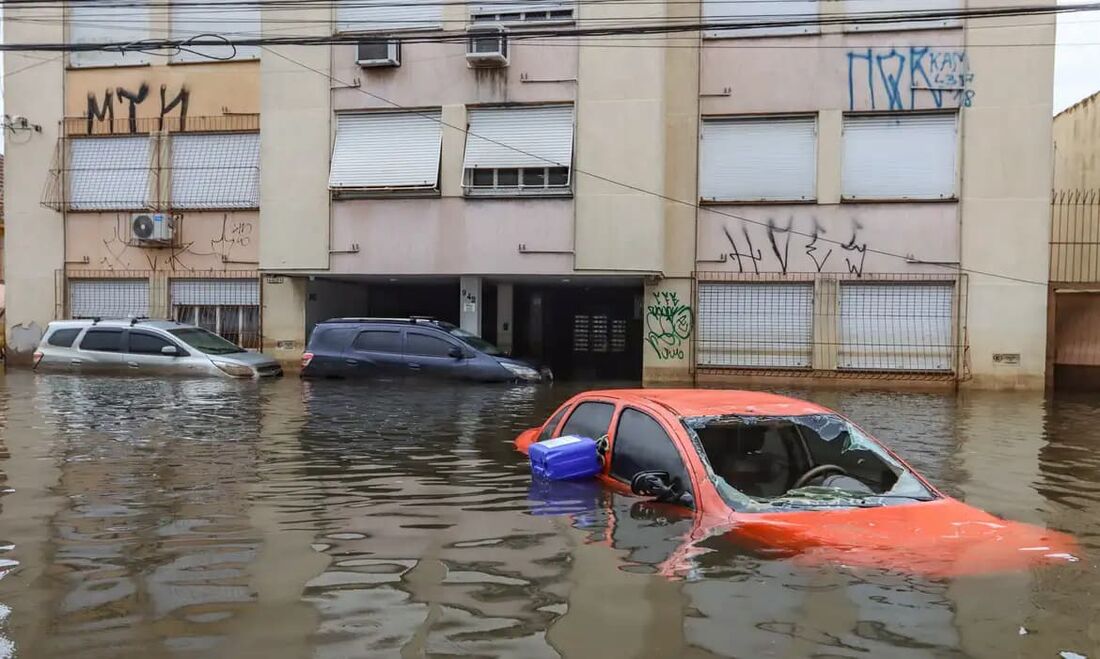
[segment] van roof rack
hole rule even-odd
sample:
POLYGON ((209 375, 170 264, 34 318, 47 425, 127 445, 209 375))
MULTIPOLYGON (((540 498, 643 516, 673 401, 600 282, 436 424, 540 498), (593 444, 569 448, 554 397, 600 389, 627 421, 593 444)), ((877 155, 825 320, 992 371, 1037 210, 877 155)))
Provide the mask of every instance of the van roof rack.
POLYGON ((414 315, 406 317, 340 317, 330 318, 324 321, 326 323, 344 323, 367 322, 413 323, 424 322, 440 322, 433 316, 414 315))

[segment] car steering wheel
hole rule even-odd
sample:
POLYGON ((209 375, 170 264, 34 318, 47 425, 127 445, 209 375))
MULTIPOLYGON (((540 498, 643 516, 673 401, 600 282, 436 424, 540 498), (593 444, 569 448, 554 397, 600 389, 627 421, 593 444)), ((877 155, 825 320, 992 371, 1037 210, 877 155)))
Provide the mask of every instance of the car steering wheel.
POLYGON ((837 465, 831 464, 823 464, 812 468, 797 479, 790 489, 797 489, 804 486, 810 481, 823 474, 831 472, 837 472, 843 475, 848 475, 845 469, 837 465))

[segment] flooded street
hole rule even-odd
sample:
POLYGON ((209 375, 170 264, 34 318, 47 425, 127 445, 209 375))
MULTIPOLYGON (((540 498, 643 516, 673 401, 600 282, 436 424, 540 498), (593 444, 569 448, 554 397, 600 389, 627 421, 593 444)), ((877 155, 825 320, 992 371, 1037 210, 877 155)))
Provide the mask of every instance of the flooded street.
POLYGON ((686 547, 691 519, 648 514, 633 499, 579 483, 552 493, 532 487, 526 461, 510 444, 520 430, 539 423, 580 385, 529 387, 303 382, 292 376, 271 382, 98 379, 14 373, 0 379, 0 570, 0 657, 334 657, 454 655, 533 657, 888 656, 1057 657, 1060 650, 1100 657, 1100 403, 1097 399, 980 392, 948 394, 781 390, 839 410, 872 431, 946 492, 994 514, 1070 532, 1083 546, 1080 562, 1019 573, 945 579, 760 556, 719 537, 686 547))

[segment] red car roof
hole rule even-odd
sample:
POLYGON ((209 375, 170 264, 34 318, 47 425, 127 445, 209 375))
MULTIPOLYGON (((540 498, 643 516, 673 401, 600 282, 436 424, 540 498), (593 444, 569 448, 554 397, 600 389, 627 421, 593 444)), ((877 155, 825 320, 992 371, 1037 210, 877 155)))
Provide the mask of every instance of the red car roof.
POLYGON ((803 400, 761 392, 736 390, 674 389, 624 389, 587 392, 588 394, 620 399, 645 401, 662 405, 683 417, 719 415, 774 416, 785 416, 833 413, 829 409, 803 400))

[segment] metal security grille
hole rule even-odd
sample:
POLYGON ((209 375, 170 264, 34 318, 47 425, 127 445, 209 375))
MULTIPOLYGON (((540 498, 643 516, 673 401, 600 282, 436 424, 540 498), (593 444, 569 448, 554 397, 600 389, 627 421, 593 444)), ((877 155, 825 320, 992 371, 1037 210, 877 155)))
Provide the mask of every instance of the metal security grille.
POLYGON ((69 208, 73 210, 142 210, 150 205, 150 175, 152 142, 148 136, 129 137, 97 137, 79 138, 71 140, 67 175, 69 208))
POLYGON ((813 335, 813 283, 780 283, 716 282, 699 284, 698 327, 698 361, 700 365, 709 366, 804 368, 811 366, 813 335))
POLYGON ((1053 196, 1050 248, 1050 282, 1075 283, 1100 282, 1100 190, 1080 190, 1059 191, 1053 196))
POLYGON ((604 315, 575 314, 573 321, 573 352, 610 353, 620 353, 626 350, 626 342, 627 322, 622 319, 614 319, 604 315))
POLYGON ((926 371, 952 371, 955 343, 952 338, 954 287, 953 283, 915 283, 893 282, 871 283, 842 282, 839 289, 840 335, 837 365, 841 368, 865 370, 926 371))
POLYGON ((261 339, 260 332, 260 291, 258 279, 205 279, 172 279, 169 288, 172 317, 177 321, 202 327, 246 348, 259 348, 261 339))
POLYGON ((171 205, 178 209, 224 209, 257 208, 259 204, 259 133, 209 133, 173 135, 171 143, 171 205))
POLYGON ((72 318, 113 318, 144 317, 149 315, 149 278, 120 279, 70 279, 68 286, 68 316, 72 318))

